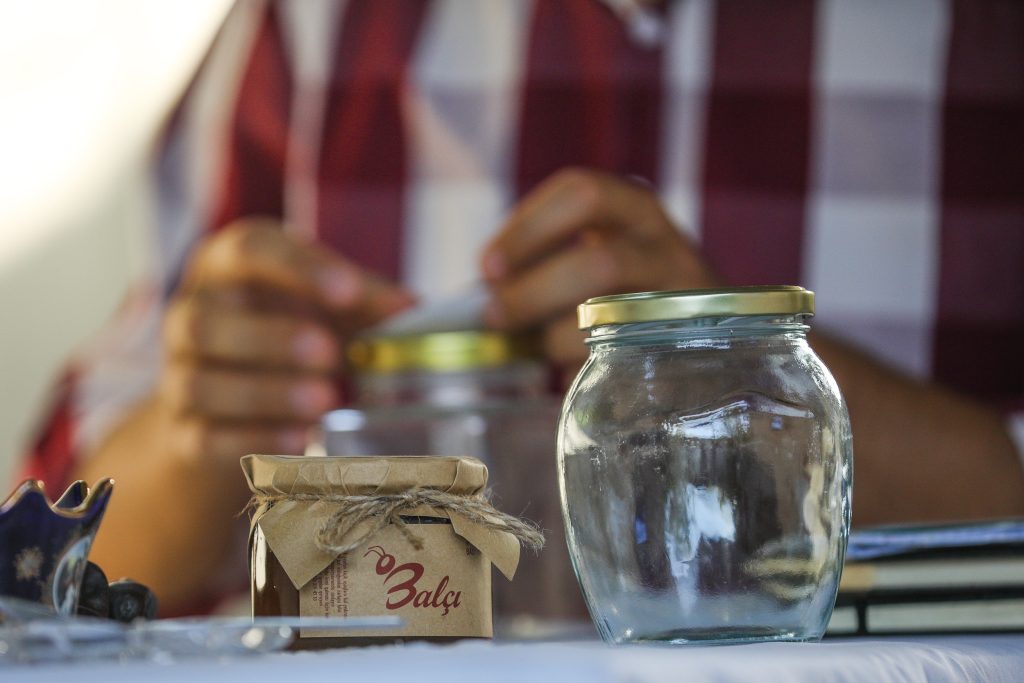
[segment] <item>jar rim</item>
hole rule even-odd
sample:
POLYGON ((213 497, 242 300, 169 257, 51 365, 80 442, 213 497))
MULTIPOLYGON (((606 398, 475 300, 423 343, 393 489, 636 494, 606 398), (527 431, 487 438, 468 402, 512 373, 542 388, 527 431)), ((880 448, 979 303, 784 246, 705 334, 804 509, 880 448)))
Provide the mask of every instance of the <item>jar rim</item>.
POLYGON ((578 306, 578 327, 582 330, 604 325, 691 319, 709 317, 760 315, 814 315, 814 292, 798 286, 754 286, 708 289, 636 292, 591 298, 578 306))
POLYGON ((365 336, 352 340, 347 349, 347 358, 352 367, 359 371, 377 374, 388 374, 412 371, 445 372, 476 370, 505 366, 517 362, 535 360, 540 357, 538 339, 528 335, 510 335, 488 330, 461 330, 457 331, 387 336, 365 336))

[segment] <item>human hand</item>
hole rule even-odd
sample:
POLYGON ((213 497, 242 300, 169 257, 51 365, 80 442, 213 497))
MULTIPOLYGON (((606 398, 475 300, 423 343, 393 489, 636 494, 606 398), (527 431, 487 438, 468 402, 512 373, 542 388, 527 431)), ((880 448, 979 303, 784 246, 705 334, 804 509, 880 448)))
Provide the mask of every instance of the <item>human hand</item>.
POLYGON ((284 232, 274 220, 253 218, 240 220, 213 235, 198 247, 167 313, 163 330, 166 357, 158 392, 158 401, 174 451, 186 457, 218 458, 236 468, 237 458, 251 452, 300 453, 305 446, 308 428, 339 401, 332 380, 339 368, 341 339, 412 304, 412 295, 322 247, 301 243, 284 232))
POLYGON ((583 334, 577 327, 576 306, 591 297, 625 292, 716 287, 719 281, 690 240, 673 225, 653 192, 639 183, 588 170, 564 169, 544 181, 515 207, 505 224, 483 251, 482 270, 493 296, 484 314, 488 325, 500 329, 542 328, 544 349, 550 360, 565 367, 577 366, 587 357, 583 334))

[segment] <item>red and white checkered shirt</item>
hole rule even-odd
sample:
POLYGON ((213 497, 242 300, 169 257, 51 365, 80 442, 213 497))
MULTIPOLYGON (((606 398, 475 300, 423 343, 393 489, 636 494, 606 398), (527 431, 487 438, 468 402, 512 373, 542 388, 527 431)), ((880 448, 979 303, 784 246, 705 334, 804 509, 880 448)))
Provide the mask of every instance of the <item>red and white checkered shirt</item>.
POLYGON ((900 2, 693 0, 647 4, 590 0, 285 0, 277 3, 241 2, 235 7, 168 128, 155 171, 160 198, 153 276, 132 294, 117 320, 72 366, 29 468, 34 476, 63 481, 74 453, 86 450, 152 385, 159 363, 158 322, 189 251, 202 236, 236 217, 259 213, 281 216, 290 230, 319 240, 431 299, 474 282, 479 251, 513 203, 549 174, 569 164, 647 178, 679 225, 697 239, 711 265, 733 284, 799 284, 817 291, 817 326, 846 337, 911 375, 933 379, 1020 416, 1024 395, 1024 2, 911 0, 900 2), (649 13, 647 24, 627 16, 639 6, 649 13))

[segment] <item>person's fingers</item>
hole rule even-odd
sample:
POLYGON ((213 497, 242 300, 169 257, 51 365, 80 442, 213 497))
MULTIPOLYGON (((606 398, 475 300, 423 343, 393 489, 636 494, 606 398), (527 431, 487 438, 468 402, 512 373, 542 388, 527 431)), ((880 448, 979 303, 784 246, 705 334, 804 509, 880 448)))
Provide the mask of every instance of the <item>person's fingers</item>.
POLYGON ((359 305, 347 311, 339 312, 330 316, 329 320, 336 331, 344 336, 371 326, 413 305, 417 299, 410 293, 375 275, 366 273, 363 282, 363 298, 359 305))
POLYGON ((235 423, 196 417, 191 417, 177 420, 171 433, 176 441, 176 451, 189 458, 216 459, 236 468, 238 459, 250 453, 261 453, 291 455, 300 455, 304 450, 308 436, 306 427, 287 423, 273 424, 244 422, 235 423))
POLYGON ((559 173, 544 183, 517 208, 501 232, 484 251, 482 266, 492 294, 485 312, 485 323, 499 329, 512 329, 547 323, 574 310, 577 305, 590 297, 634 291, 718 287, 718 279, 692 242, 674 226, 651 191, 638 183, 586 171, 572 170, 559 173))
POLYGON ((658 238, 638 239, 626 233, 586 233, 574 244, 550 254, 543 260, 507 278, 491 284, 491 298, 485 309, 485 323, 499 329, 513 329, 543 323, 574 309, 579 304, 591 297, 631 291, 698 288, 714 286, 716 281, 692 247, 681 235, 672 230, 658 238))
POLYGON ((583 363, 588 354, 588 349, 585 344, 586 332, 578 329, 577 318, 575 312, 560 317, 545 326, 543 332, 543 348, 546 357, 555 364, 562 367, 575 366, 583 363))
POLYGON ((597 237, 582 241, 579 245, 557 252, 522 273, 492 285, 492 296, 485 309, 485 320, 488 325, 501 329, 516 329, 544 322, 573 308, 589 297, 607 294, 642 280, 644 267, 626 246, 597 237))
POLYGON ((225 305, 205 297, 178 298, 170 307, 165 317, 164 338, 168 354, 171 358, 192 357, 239 365, 278 367, 326 371, 335 368, 339 359, 338 343, 330 331, 309 319, 281 313, 262 312, 225 305))
POLYGON ((355 264, 318 245, 302 243, 281 230, 278 223, 270 219, 248 218, 224 228, 201 246, 194 258, 186 276, 186 288, 193 290, 232 284, 253 284, 280 289, 293 295, 314 300, 328 311, 339 312, 361 311, 367 314, 383 316, 410 304, 411 296, 401 288, 371 275, 355 264))
POLYGON ((627 228, 636 235, 655 234, 671 226, 649 190, 629 181, 587 170, 567 169, 557 173, 545 181, 518 205, 499 232, 483 250, 482 271, 489 281, 499 280, 530 264, 573 238, 586 228, 615 230, 627 228))
POLYGON ((273 219, 247 218, 223 228, 201 245, 194 257, 186 276, 188 287, 197 288, 253 282, 272 286, 302 297, 315 299, 330 306, 345 307, 354 305, 361 297, 361 279, 358 272, 342 259, 335 259, 315 246, 301 244, 284 233, 273 219))
POLYGON ((262 371, 249 371, 196 365, 185 362, 172 362, 165 368, 161 382, 161 392, 171 411, 181 415, 201 415, 215 418, 245 420, 250 419, 266 419, 291 420, 311 423, 336 404, 338 399, 333 384, 324 377, 262 371))

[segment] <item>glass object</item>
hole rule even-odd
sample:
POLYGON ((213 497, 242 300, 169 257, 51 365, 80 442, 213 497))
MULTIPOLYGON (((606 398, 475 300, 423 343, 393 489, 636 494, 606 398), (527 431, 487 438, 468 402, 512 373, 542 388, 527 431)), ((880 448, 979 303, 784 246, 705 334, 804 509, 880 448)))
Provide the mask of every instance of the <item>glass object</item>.
POLYGON ((339 631, 361 631, 367 629, 397 629, 403 625, 398 617, 301 618, 297 617, 272 618, 189 618, 137 621, 127 624, 111 620, 88 617, 63 617, 38 603, 0 596, 0 666, 39 663, 145 659, 167 664, 188 659, 234 657, 282 650, 294 641, 302 628, 328 628, 339 631))
POLYGON ((544 529, 548 540, 541 554, 523 553, 514 582, 494 581, 494 602, 498 628, 504 632, 515 617, 560 621, 585 619, 586 612, 569 562, 560 517, 554 442, 560 402, 551 394, 550 375, 533 340, 481 330, 367 337, 356 342, 349 349, 349 362, 355 373, 352 408, 334 411, 324 416, 322 442, 327 455, 469 455, 484 462, 490 473, 494 504, 501 510, 533 520, 544 529))
POLYGON ((559 478, 570 554, 591 615, 601 636, 608 642, 656 641, 674 643, 701 641, 819 640, 834 606, 849 528, 852 467, 851 433, 847 412, 834 379, 807 343, 805 319, 813 314, 813 293, 798 287, 760 287, 633 294, 590 299, 579 307, 580 328, 589 330, 590 355, 565 399, 558 431, 559 478))

